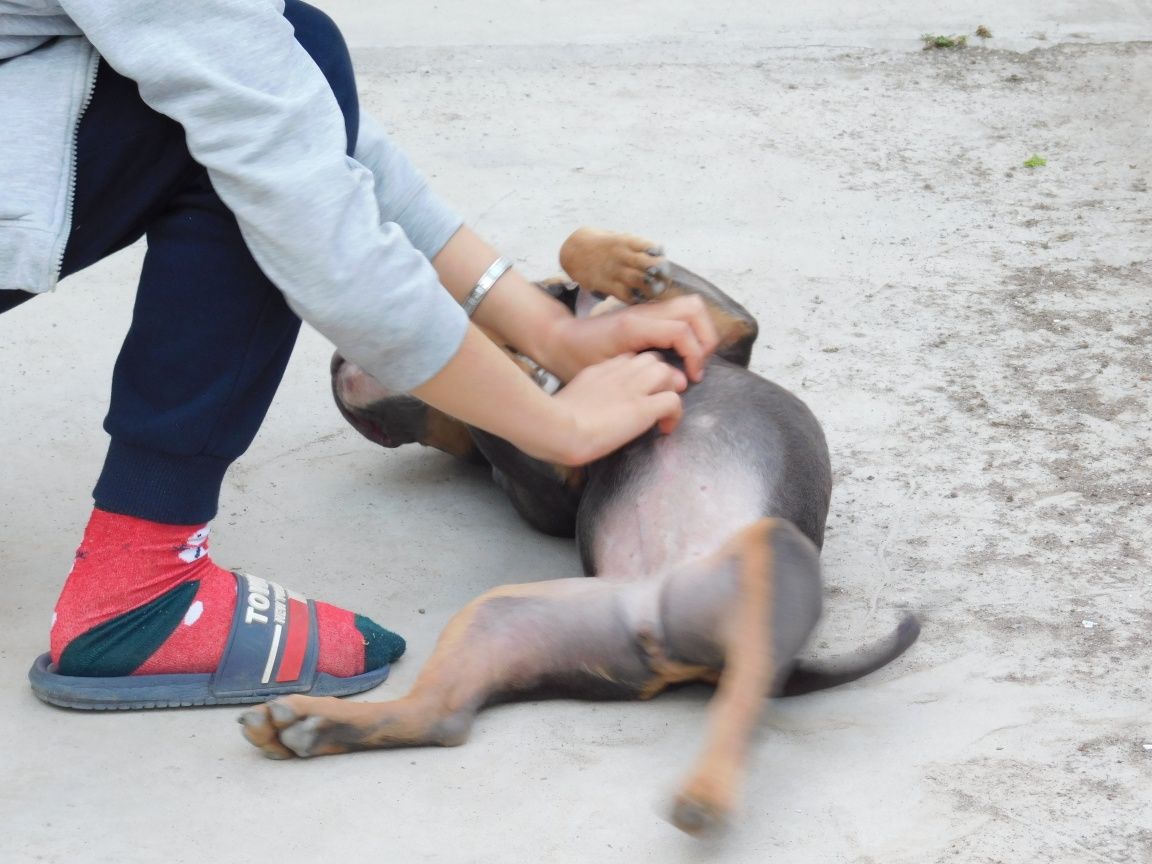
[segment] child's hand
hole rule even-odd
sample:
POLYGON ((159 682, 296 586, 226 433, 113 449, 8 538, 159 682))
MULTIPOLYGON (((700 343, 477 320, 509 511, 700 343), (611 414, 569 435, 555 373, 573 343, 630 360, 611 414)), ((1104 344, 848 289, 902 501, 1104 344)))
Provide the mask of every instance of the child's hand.
POLYGON ((582 369, 624 353, 635 353, 656 349, 674 349, 683 359, 689 379, 695 382, 702 380, 704 364, 717 345, 718 337, 703 299, 690 295, 663 302, 626 307, 603 315, 580 319, 564 318, 555 321, 548 347, 548 357, 533 358, 562 379, 571 379, 582 369))
POLYGON ((548 396, 489 339, 472 326, 457 353, 439 373, 411 392, 428 404, 461 421, 501 437, 538 459, 571 466, 586 464, 611 452, 656 425, 664 432, 672 432, 683 413, 679 393, 688 387, 685 375, 653 353, 623 354, 585 368, 556 396, 548 396))
POLYGON ((656 426, 665 434, 670 433, 678 424, 683 412, 679 395, 686 387, 687 382, 683 373, 662 361, 652 353, 622 355, 585 368, 552 399, 568 413, 567 431, 551 443, 555 450, 545 455, 548 460, 571 466, 586 464, 607 454, 656 426))

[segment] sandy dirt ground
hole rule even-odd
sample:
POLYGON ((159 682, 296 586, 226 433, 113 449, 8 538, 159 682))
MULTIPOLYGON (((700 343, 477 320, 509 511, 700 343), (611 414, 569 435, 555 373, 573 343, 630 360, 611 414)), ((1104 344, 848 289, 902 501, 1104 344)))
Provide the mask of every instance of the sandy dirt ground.
MULTIPOLYGON (((108 373, 129 318, 139 245, 63 284, 59 291, 0 318, 0 792, 0 861, 335 861, 353 857, 405 862, 770 862, 870 864, 1152 862, 1152 421, 1152 122, 1152 16, 1147 3, 1013 4, 981 13, 908 1, 865 13, 822 2, 766 20, 756 5, 639 4, 617 18, 601 4, 492 3, 499 16, 460 3, 399 4, 399 27, 367 26, 359 3, 324 4, 350 29, 366 106, 380 116, 463 215, 535 276, 551 275, 559 242, 580 223, 625 229, 663 240, 671 256, 742 300, 762 322, 752 368, 798 392, 824 422, 836 480, 825 557, 828 614, 811 653, 839 653, 885 633, 905 609, 925 616, 922 641, 899 663, 854 686, 774 704, 761 724, 741 813, 724 837, 691 841, 661 818, 701 739, 709 691, 693 687, 645 704, 531 703, 486 713, 467 746, 273 764, 241 741, 233 708, 98 716, 49 709, 33 699, 23 676, 46 642, 51 608, 77 542, 103 452, 108 373), (920 32, 970 33, 983 22, 995 35, 959 51, 920 50, 920 32)), ((481 473, 431 451, 379 451, 347 428, 328 400, 325 342, 306 332, 261 437, 228 477, 214 535, 216 559, 369 613, 409 638, 409 652, 371 699, 403 694, 449 616, 487 586, 579 573, 573 545, 531 533, 481 473)))

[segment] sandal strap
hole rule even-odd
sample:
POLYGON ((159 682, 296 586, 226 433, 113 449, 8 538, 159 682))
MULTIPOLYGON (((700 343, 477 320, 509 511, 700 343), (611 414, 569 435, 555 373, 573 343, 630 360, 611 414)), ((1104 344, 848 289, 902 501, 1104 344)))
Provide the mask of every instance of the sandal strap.
POLYGON ((270 696, 311 691, 316 680, 319 652, 319 636, 315 602, 276 583, 238 571, 233 571, 237 581, 237 602, 231 631, 219 667, 212 677, 210 688, 216 698, 245 695, 257 690, 270 696))

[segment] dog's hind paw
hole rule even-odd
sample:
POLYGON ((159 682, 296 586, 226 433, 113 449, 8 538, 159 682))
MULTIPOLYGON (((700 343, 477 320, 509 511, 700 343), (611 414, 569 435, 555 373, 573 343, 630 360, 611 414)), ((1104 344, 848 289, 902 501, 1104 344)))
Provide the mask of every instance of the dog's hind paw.
POLYGON ((669 820, 678 828, 688 834, 696 836, 714 832, 722 828, 726 823, 726 811, 719 805, 682 793, 675 800, 669 820))

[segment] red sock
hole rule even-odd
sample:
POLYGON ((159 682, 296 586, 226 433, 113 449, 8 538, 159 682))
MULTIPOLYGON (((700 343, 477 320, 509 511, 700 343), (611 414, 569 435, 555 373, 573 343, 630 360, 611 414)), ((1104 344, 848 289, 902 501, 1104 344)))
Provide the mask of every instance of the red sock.
MULTIPOLYGON (((205 525, 173 526, 115 514, 95 509, 88 524, 73 567, 56 606, 51 633, 51 657, 57 664, 66 647, 77 637, 124 614, 154 602, 183 584, 198 580, 199 588, 170 636, 149 656, 142 656, 134 674, 203 673, 215 671, 227 642, 237 597, 237 582, 232 573, 217 566, 208 555, 209 528, 205 525)), ((352 612, 323 603, 316 603, 320 644, 319 671, 344 678, 365 672, 365 638, 352 612)), ((97 662, 83 674, 100 675, 97 649, 97 662)), ((134 634, 119 633, 113 639, 134 638, 134 634)))

